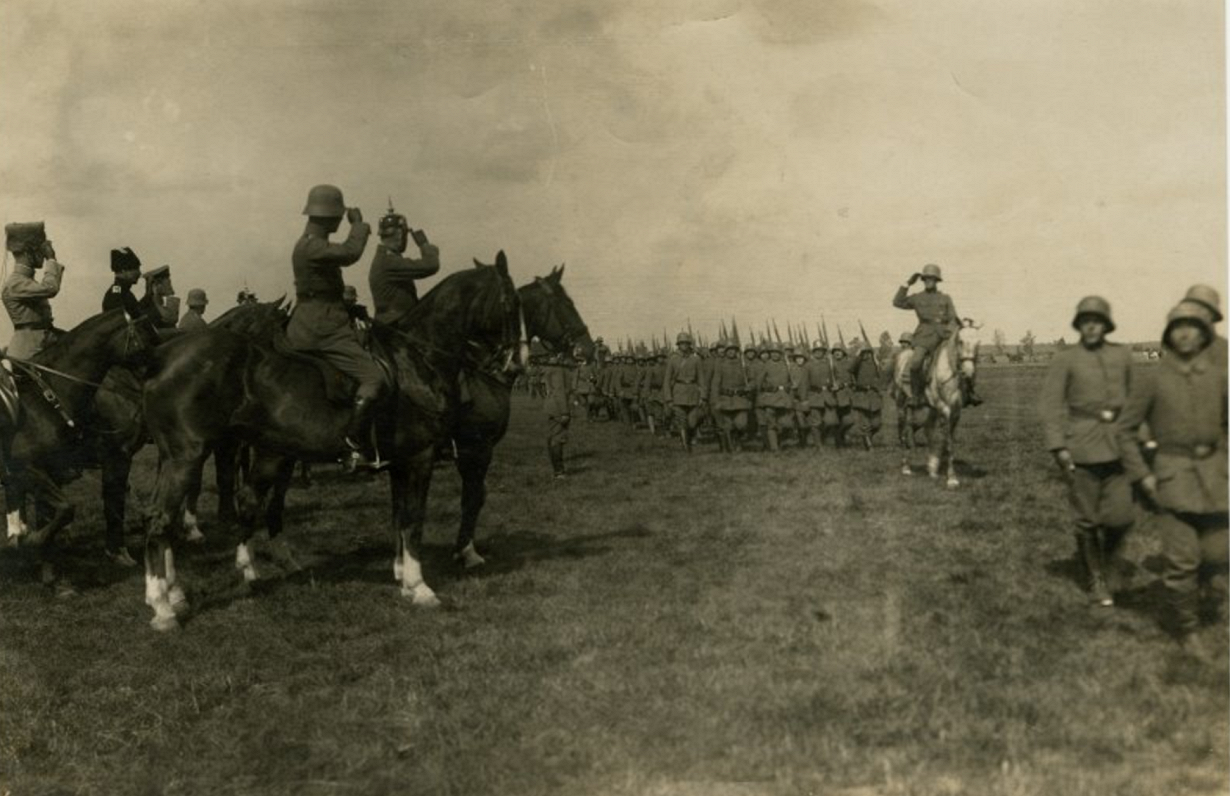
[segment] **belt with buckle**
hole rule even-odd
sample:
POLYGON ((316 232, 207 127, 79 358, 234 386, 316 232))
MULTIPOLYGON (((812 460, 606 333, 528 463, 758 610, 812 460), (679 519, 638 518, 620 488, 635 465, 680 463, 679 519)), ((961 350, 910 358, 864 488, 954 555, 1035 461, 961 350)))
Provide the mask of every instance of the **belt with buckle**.
POLYGON ((1217 451, 1217 444, 1200 443, 1188 445, 1169 443, 1163 443, 1158 445, 1157 452, 1163 454, 1185 456, 1191 458, 1202 459, 1210 456, 1217 451))
POLYGON ((1120 412, 1120 408, 1086 409, 1088 408, 1071 407, 1068 412, 1074 417, 1095 420, 1105 423, 1110 423, 1114 422, 1118 419, 1120 412))

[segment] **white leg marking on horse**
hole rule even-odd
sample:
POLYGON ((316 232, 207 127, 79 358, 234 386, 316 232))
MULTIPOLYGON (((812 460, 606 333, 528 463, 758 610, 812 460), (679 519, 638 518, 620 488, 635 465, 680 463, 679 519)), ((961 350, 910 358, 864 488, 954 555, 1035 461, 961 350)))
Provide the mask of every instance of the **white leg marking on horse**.
POLYGON ((403 580, 403 568, 401 556, 399 555, 393 560, 393 570, 395 578, 399 583, 403 580))
POLYGON ((15 509, 7 513, 7 535, 9 539, 18 538, 27 534, 29 529, 21 518, 19 509, 15 509))
POLYGON ((180 586, 177 584, 171 586, 168 591, 168 601, 173 612, 177 616, 181 616, 187 613, 190 607, 187 601, 185 594, 180 586))
POLYGON ((178 628, 178 622, 168 596, 169 589, 166 579, 148 575, 146 575, 146 601, 154 610, 154 616, 150 622, 152 628, 159 631, 168 631, 178 628))
POLYGON ((938 477, 939 465, 939 457, 934 455, 929 455, 927 459, 927 471, 929 476, 933 478, 938 477))
POLYGON ((184 527, 186 531, 186 539, 191 542, 202 542, 206 539, 199 526, 197 515, 190 510, 185 509, 184 518, 184 527))
POLYGON ((253 565, 248 545, 245 542, 238 545, 236 549, 236 558, 235 565, 237 569, 241 570, 245 581, 251 582, 258 579, 258 575, 253 565))
POLYGON ((408 550, 404 550, 402 554, 402 582, 401 592, 402 596, 412 599, 414 605, 422 607, 436 607, 440 605, 440 601, 423 579, 420 563, 412 556, 408 550))
POLYGON ((465 569, 470 569, 482 566, 486 563, 484 558, 478 553, 472 540, 460 551, 459 555, 463 562, 465 569))

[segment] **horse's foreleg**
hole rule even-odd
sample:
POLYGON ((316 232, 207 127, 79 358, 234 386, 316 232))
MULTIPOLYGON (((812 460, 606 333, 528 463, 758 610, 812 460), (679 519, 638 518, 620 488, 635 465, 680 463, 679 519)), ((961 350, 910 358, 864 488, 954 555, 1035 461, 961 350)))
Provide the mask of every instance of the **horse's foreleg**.
POLYGON ((947 408, 931 408, 926 427, 926 434, 928 442, 927 471, 930 478, 938 478, 944 444, 944 430, 948 422, 947 417, 947 408))
POLYGON ((400 462, 391 470, 390 479, 392 494, 394 531, 397 538, 397 556, 394 562, 394 573, 401 585, 401 595, 412 600, 415 606, 436 607, 441 603, 424 580, 420 560, 420 551, 427 496, 434 457, 434 447, 430 446, 407 461, 400 462))
POLYGON ((280 565, 288 571, 299 572, 302 568, 285 539, 280 536, 283 526, 285 499, 294 474, 296 459, 287 457, 277 462, 270 494, 265 511, 265 519, 271 545, 271 551, 280 565))
POLYGON ((217 516, 220 524, 231 524, 236 522, 236 487, 238 442, 227 439, 215 444, 214 451, 215 481, 218 494, 217 516))
MULTIPOLYGON (((246 583, 259 579, 254 560, 252 540, 259 528, 263 519, 268 521, 270 515, 266 509, 265 498, 277 480, 281 457, 271 456, 257 456, 237 497, 238 521, 241 528, 242 538, 236 549, 235 567, 241 572, 246 583)), ((280 506, 275 513, 280 524, 280 506)))
POLYGON ((150 624, 155 630, 166 631, 178 628, 178 615, 188 611, 188 603, 177 580, 174 562, 173 541, 180 531, 181 512, 190 483, 203 462, 202 454, 189 458, 162 462, 159 471, 152 511, 147 528, 145 552, 145 601, 155 612, 150 624))
POLYGON ((467 570, 482 566, 485 562, 475 548, 474 539, 479 515, 485 503, 486 493, 485 482, 493 451, 492 447, 486 439, 466 440, 460 447, 456 466, 462 480, 461 511, 460 527, 453 555, 467 570))
POLYGON ((198 521, 198 508, 199 498, 202 490, 203 470, 203 462, 201 467, 194 472, 187 486, 183 515, 183 524, 186 540, 195 543, 203 542, 205 538, 198 521))
POLYGON ((960 410, 958 406, 952 410, 947 419, 945 441, 946 476, 946 487, 955 488, 959 486, 959 482, 955 472, 955 431, 960 415, 960 410))
POLYGON ((58 556, 54 542, 56 534, 72 521, 75 511, 62 490, 52 477, 40 470, 30 469, 27 473, 31 490, 36 498, 36 502, 46 508, 39 512, 38 520, 45 523, 28 535, 26 542, 36 546, 39 554, 43 585, 54 588, 58 596, 72 596, 75 592, 71 585, 58 574, 58 556))

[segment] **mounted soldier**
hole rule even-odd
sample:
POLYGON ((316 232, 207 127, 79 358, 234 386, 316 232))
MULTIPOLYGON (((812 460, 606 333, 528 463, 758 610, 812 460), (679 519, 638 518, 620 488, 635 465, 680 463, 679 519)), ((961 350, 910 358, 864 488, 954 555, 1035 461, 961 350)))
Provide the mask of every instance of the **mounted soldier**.
POLYGON ((294 246, 292 258, 297 304, 285 331, 290 347, 300 351, 317 353, 339 370, 356 380, 357 388, 345 440, 348 450, 347 467, 351 470, 371 463, 364 451, 369 435, 373 410, 385 387, 385 377, 379 365, 361 346, 343 304, 343 285, 341 269, 357 262, 363 254, 370 232, 359 209, 345 207, 341 190, 333 185, 317 185, 311 189, 303 213, 308 219, 303 233, 294 246), (330 242, 328 236, 339 229, 343 216, 351 223, 347 240, 341 243, 330 242))
POLYGON ((189 291, 186 302, 188 310, 179 321, 177 328, 181 331, 198 331, 208 328, 208 323, 203 319, 203 314, 208 303, 207 295, 203 289, 195 288, 189 291))
POLYGON ((419 301, 415 281, 435 275, 440 269, 439 249, 429 242, 423 230, 411 230, 405 216, 396 212, 390 203, 389 209, 379 222, 378 231, 380 238, 369 272, 369 286, 373 299, 376 320, 396 327, 419 301), (422 253, 422 259, 414 259, 403 256, 411 236, 422 253))
MULTIPOLYGON (((910 376, 906 383, 912 400, 918 402, 922 401, 924 377, 923 370, 924 364, 946 339, 951 336, 960 321, 951 297, 936 288, 942 277, 940 267, 934 264, 926 264, 922 270, 911 275, 906 284, 899 287, 893 299, 893 306, 899 309, 914 311, 918 318, 918 325, 913 335, 913 351, 909 362, 910 376), (924 291, 909 296, 908 291, 920 278, 924 284, 924 291)), ((976 406, 982 403, 982 399, 975 394, 973 381, 962 376, 964 403, 969 406, 976 406)))
POLYGON ((125 247, 118 249, 112 249, 110 253, 111 269, 114 275, 113 283, 104 295, 101 306, 103 311, 120 308, 124 309, 130 317, 138 317, 143 311, 140 302, 132 293, 132 288, 141 276, 141 261, 131 248, 125 247))
POLYGON ((27 223, 10 223, 5 226, 6 249, 13 254, 16 263, 13 272, 4 283, 0 296, 14 328, 14 332, 7 349, 7 356, 19 359, 28 359, 54 340, 54 325, 50 299, 59 294, 64 266, 56 260, 54 248, 46 236, 43 222, 27 223), (46 269, 40 282, 35 279, 36 272, 42 268, 46 269))
POLYGON ((179 299, 174 292, 169 265, 163 265, 140 275, 146 282, 145 293, 140 302, 143 311, 147 313, 158 329, 176 329, 179 313, 179 299))

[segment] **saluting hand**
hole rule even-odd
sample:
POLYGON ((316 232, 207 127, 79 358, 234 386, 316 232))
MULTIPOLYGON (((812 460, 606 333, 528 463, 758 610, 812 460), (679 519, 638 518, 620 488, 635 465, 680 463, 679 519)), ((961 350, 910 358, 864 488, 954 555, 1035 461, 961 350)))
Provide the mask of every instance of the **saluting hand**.
POLYGON ((917 282, 921 276, 920 272, 916 272, 911 275, 907 281, 907 286, 911 286, 917 282))
POLYGON ((361 223, 363 220, 362 211, 357 207, 353 207, 351 208, 347 208, 346 213, 347 220, 351 224, 361 223))
POLYGON ((53 246, 51 240, 45 240, 42 246, 42 252, 45 259, 50 260, 56 260, 56 254, 53 246))

